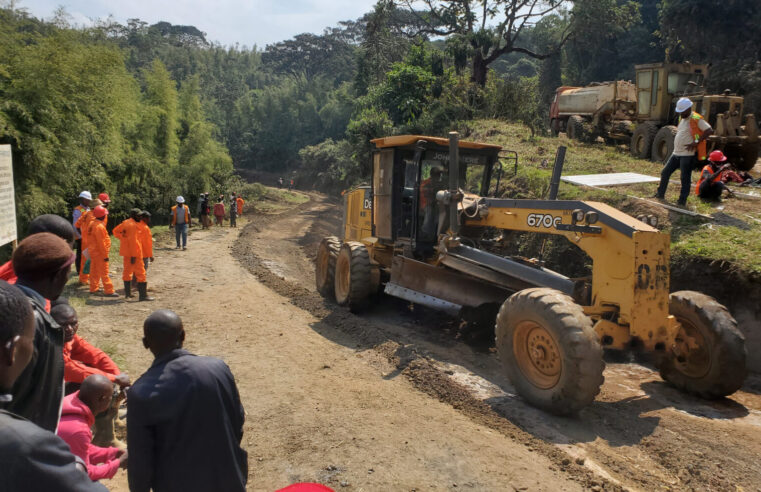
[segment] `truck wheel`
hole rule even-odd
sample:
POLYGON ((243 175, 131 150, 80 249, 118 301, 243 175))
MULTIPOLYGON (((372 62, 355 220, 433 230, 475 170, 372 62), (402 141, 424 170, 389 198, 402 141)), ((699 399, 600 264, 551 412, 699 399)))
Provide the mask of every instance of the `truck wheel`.
POLYGON ((736 165, 737 168, 742 171, 750 171, 756 165, 759 155, 759 143, 754 143, 752 144, 745 144, 741 150, 742 158, 742 162, 738 162, 736 165))
POLYGON ((341 241, 335 236, 324 237, 319 246, 316 259, 315 271, 316 289, 323 297, 331 299, 334 297, 335 274, 336 260, 341 247, 341 241))
POLYGON ((658 130, 657 126, 649 122, 644 122, 636 127, 631 138, 630 149, 632 156, 648 160, 651 154, 651 148, 656 134, 658 130))
POLYGON ((604 379, 603 353, 590 318, 585 315, 581 307, 566 295, 554 289, 542 288, 532 288, 517 292, 503 303, 496 320, 496 343, 499 354, 508 376, 519 394, 532 405, 558 415, 571 414, 591 403, 599 392, 604 379))
POLYGON ((661 128, 656 134, 652 145, 651 154, 651 160, 654 162, 662 162, 669 158, 673 152, 674 148, 674 142, 677 130, 677 127, 672 125, 668 125, 661 128))
POLYGON ((367 305, 372 286, 371 277, 371 265, 368 250, 361 242, 347 242, 342 245, 336 259, 335 280, 335 297, 338 304, 344 306, 348 306, 352 312, 360 311, 367 305))
POLYGON ((566 131, 568 138, 574 140, 583 141, 584 137, 584 125, 583 118, 578 115, 573 115, 569 117, 567 124, 567 131, 566 131))
POLYGON ((741 387, 746 376, 746 354, 744 337, 737 328, 737 323, 725 307, 712 298, 699 292, 687 291, 680 291, 671 294, 669 300, 669 311, 682 325, 673 346, 669 348, 659 362, 661 377, 681 390, 709 399, 719 398, 732 394, 741 387))

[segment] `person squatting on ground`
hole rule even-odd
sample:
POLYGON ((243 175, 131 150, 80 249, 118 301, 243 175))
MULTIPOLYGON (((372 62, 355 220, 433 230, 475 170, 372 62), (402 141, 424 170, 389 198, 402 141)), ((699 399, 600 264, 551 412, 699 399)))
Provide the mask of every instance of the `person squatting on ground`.
POLYGON ((187 246, 187 236, 188 228, 191 223, 191 219, 189 211, 189 207, 185 204, 185 200, 183 196, 178 196, 176 200, 178 203, 171 208, 170 219, 170 228, 175 228, 176 245, 176 249, 180 249, 181 246, 184 251, 187 246))
POLYGON ((13 399, 5 408, 29 420, 47 430, 55 432, 58 422, 61 402, 63 397, 63 385, 64 371, 62 354, 64 338, 63 331, 46 310, 46 299, 53 301, 59 297, 67 281, 71 267, 75 260, 75 254, 68 243, 56 235, 49 233, 40 233, 29 236, 19 243, 12 257, 14 271, 18 277, 16 284, 30 300, 33 309, 35 325, 34 346, 34 358, 17 380, 13 390, 13 399))
POLYGON ((223 221, 225 217, 225 207, 223 202, 224 198, 223 195, 219 195, 218 202, 214 206, 215 224, 219 226, 223 226, 223 221))
POLYGON ((75 245, 76 255, 75 266, 77 273, 81 272, 84 266, 84 260, 82 260, 82 252, 85 248, 82 239, 82 231, 77 224, 78 221, 84 213, 90 210, 92 197, 91 193, 85 190, 78 195, 79 201, 78 205, 72 210, 72 222, 71 222, 75 229, 76 237, 75 245))
MULTIPOLYGON (((8 408, 15 398, 14 391, 18 377, 26 371, 35 351, 37 318, 28 299, 21 290, 0 280, 0 406, 4 407, 0 412, 0 490, 17 492, 40 491, 73 492, 107 492, 106 488, 90 479, 84 471, 78 467, 76 457, 71 453, 68 445, 55 434, 36 425, 8 408)), ((71 251, 72 263, 76 255, 71 251)), ((59 403, 54 408, 58 414, 59 403)))
POLYGON ((230 205, 230 214, 229 212, 230 220, 230 227, 237 227, 237 200, 236 195, 234 192, 231 196, 230 205))
POLYGON ((102 283, 105 297, 119 297, 115 292, 114 287, 109 275, 109 257, 111 242, 105 223, 108 215, 108 211, 104 206, 99 206, 94 208, 92 212, 94 220, 90 224, 88 230, 89 236, 88 240, 91 266, 89 284, 89 290, 90 294, 97 294, 102 283))
POLYGON ((129 411, 127 421, 127 436, 130 452, 128 475, 130 492, 147 492, 151 489, 162 492, 219 491, 235 492, 244 490, 248 475, 247 452, 240 447, 245 416, 233 375, 227 365, 219 359, 194 355, 182 349, 185 333, 181 319, 176 313, 168 310, 157 310, 145 320, 143 344, 155 357, 153 364, 134 384, 129 393, 129 411))
POLYGON ((122 277, 126 299, 132 297, 131 288, 132 281, 134 276, 137 282, 139 297, 139 301, 150 301, 155 300, 147 295, 147 280, 145 266, 143 259, 142 247, 139 235, 139 227, 141 210, 135 208, 130 211, 130 218, 124 221, 114 228, 113 232, 114 236, 120 240, 120 249, 119 253, 123 258, 123 273, 122 277))
POLYGON ((726 163, 727 157, 719 150, 711 152, 708 160, 708 164, 703 167, 700 177, 695 188, 695 194, 702 199, 716 201, 721 199, 722 192, 725 191, 730 195, 734 194, 725 184, 723 178, 723 174, 729 171, 730 164, 726 163))
POLYGON ((72 453, 83 460, 90 480, 96 481, 104 478, 109 479, 115 475, 119 468, 127 468, 127 451, 114 447, 100 447, 93 444, 91 428, 95 422, 95 416, 108 410, 112 403, 113 383, 103 375, 89 375, 82 383, 79 390, 65 397, 63 401, 61 420, 57 434, 68 444, 72 453))
POLYGON ((701 165, 707 158, 707 138, 714 133, 710 125, 696 112, 692 111, 693 103, 689 98, 684 97, 679 99, 676 105, 676 111, 680 116, 674 143, 674 151, 666 163, 662 171, 659 187, 654 197, 660 199, 664 198, 671 175, 679 168, 681 173, 681 189, 677 204, 684 207, 691 188, 691 175, 696 158, 701 165))
POLYGON ((115 438, 114 431, 114 426, 118 413, 119 406, 124 397, 123 389, 130 385, 130 379, 128 375, 121 372, 118 366, 106 353, 90 344, 77 333, 79 326, 78 316, 74 308, 67 303, 61 303, 54 306, 51 310, 51 316, 62 326, 64 333, 64 346, 63 350, 65 387, 67 395, 77 390, 85 379, 92 375, 100 375, 105 377, 114 384, 112 392, 111 405, 106 411, 95 416, 95 440, 98 445, 124 447, 122 443, 115 438))
POLYGON ((101 201, 97 198, 90 201, 91 208, 83 213, 77 221, 75 225, 79 230, 81 235, 82 263, 82 267, 79 271, 79 281, 81 285, 89 285, 89 272, 92 265, 90 258, 90 252, 89 248, 91 242, 90 238, 89 227, 94 219, 93 213, 93 209, 98 206, 102 205, 101 201))

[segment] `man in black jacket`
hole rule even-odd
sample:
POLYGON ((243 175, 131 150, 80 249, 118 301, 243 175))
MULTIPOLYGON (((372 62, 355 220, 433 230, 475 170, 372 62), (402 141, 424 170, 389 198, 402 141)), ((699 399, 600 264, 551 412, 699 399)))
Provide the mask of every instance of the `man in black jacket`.
MULTIPOLYGON (((56 435, 39 427, 23 418, 5 410, 0 410, 0 490, 17 492, 36 491, 89 492, 106 492, 106 488, 90 480, 85 471, 77 467, 74 455, 70 451, 68 445, 56 435)), ((31 360, 34 351, 35 317, 29 301, 20 289, 0 280, 0 400, 7 403, 13 400, 11 389, 15 380, 31 360)))
POLYGON ((70 268, 75 260, 75 255, 67 242, 54 234, 45 232, 31 235, 20 242, 12 257, 13 268, 18 278, 17 285, 30 300, 34 312, 35 324, 34 350, 31 362, 17 380, 13 388, 13 400, 7 404, 5 408, 52 432, 56 431, 60 414, 63 395, 63 378, 64 374, 63 353, 64 334, 62 329, 53 319, 45 309, 47 299, 52 301, 59 297, 68 279, 70 268))
POLYGON ((219 359, 194 355, 182 349, 185 334, 181 320, 177 314, 169 310, 157 310, 145 320, 143 344, 156 356, 153 364, 134 384, 128 393, 129 408, 127 429, 130 457, 128 472, 129 484, 131 492, 165 492, 224 491, 229 492, 244 491, 247 478, 247 453, 240 447, 245 416, 233 375, 226 364, 219 359))

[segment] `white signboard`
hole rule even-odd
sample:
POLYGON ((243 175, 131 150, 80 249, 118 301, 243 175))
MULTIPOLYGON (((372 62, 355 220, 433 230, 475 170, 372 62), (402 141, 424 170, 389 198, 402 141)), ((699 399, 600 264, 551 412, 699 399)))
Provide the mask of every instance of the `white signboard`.
POLYGON ((570 176, 563 176, 560 180, 578 185, 595 186, 606 186, 625 185, 641 183, 658 182, 660 178, 628 172, 618 173, 597 174, 570 176))
POLYGON ((4 245, 17 239, 16 213, 12 161, 11 145, 0 145, 0 245, 4 245))

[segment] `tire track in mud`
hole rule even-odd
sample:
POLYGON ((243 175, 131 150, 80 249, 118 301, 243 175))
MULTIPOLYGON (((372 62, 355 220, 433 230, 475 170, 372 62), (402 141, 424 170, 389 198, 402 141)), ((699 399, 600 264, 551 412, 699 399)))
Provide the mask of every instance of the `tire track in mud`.
POLYGON ((280 226, 284 218, 300 214, 309 225, 304 235, 288 239, 299 246, 290 259, 285 255, 277 261, 310 266, 320 237, 335 233, 335 225, 340 223, 340 205, 327 203, 323 196, 314 194, 311 201, 278 215, 253 217, 232 250, 237 259, 263 283, 321 321, 319 330, 323 336, 358 350, 374 350, 397 367, 394 375, 403 375, 420 391, 448 404, 470 418, 549 458, 557 469, 592 490, 671 490, 760 490, 761 470, 756 462, 761 451, 761 401, 758 378, 750 379, 744 392, 730 400, 707 402, 689 397, 665 385, 653 371, 637 364, 609 364, 605 373, 606 383, 594 404, 583 410, 578 418, 558 418, 531 408, 510 392, 510 385, 501 374, 496 356, 486 347, 473 349, 457 338, 457 321, 426 309, 404 314, 406 305, 392 298, 383 299, 375 310, 359 317, 321 298, 311 287, 313 271, 288 279, 267 259, 260 257, 258 247, 266 238, 266 231, 280 226), (456 351, 455 357, 441 356, 445 351, 456 351))

